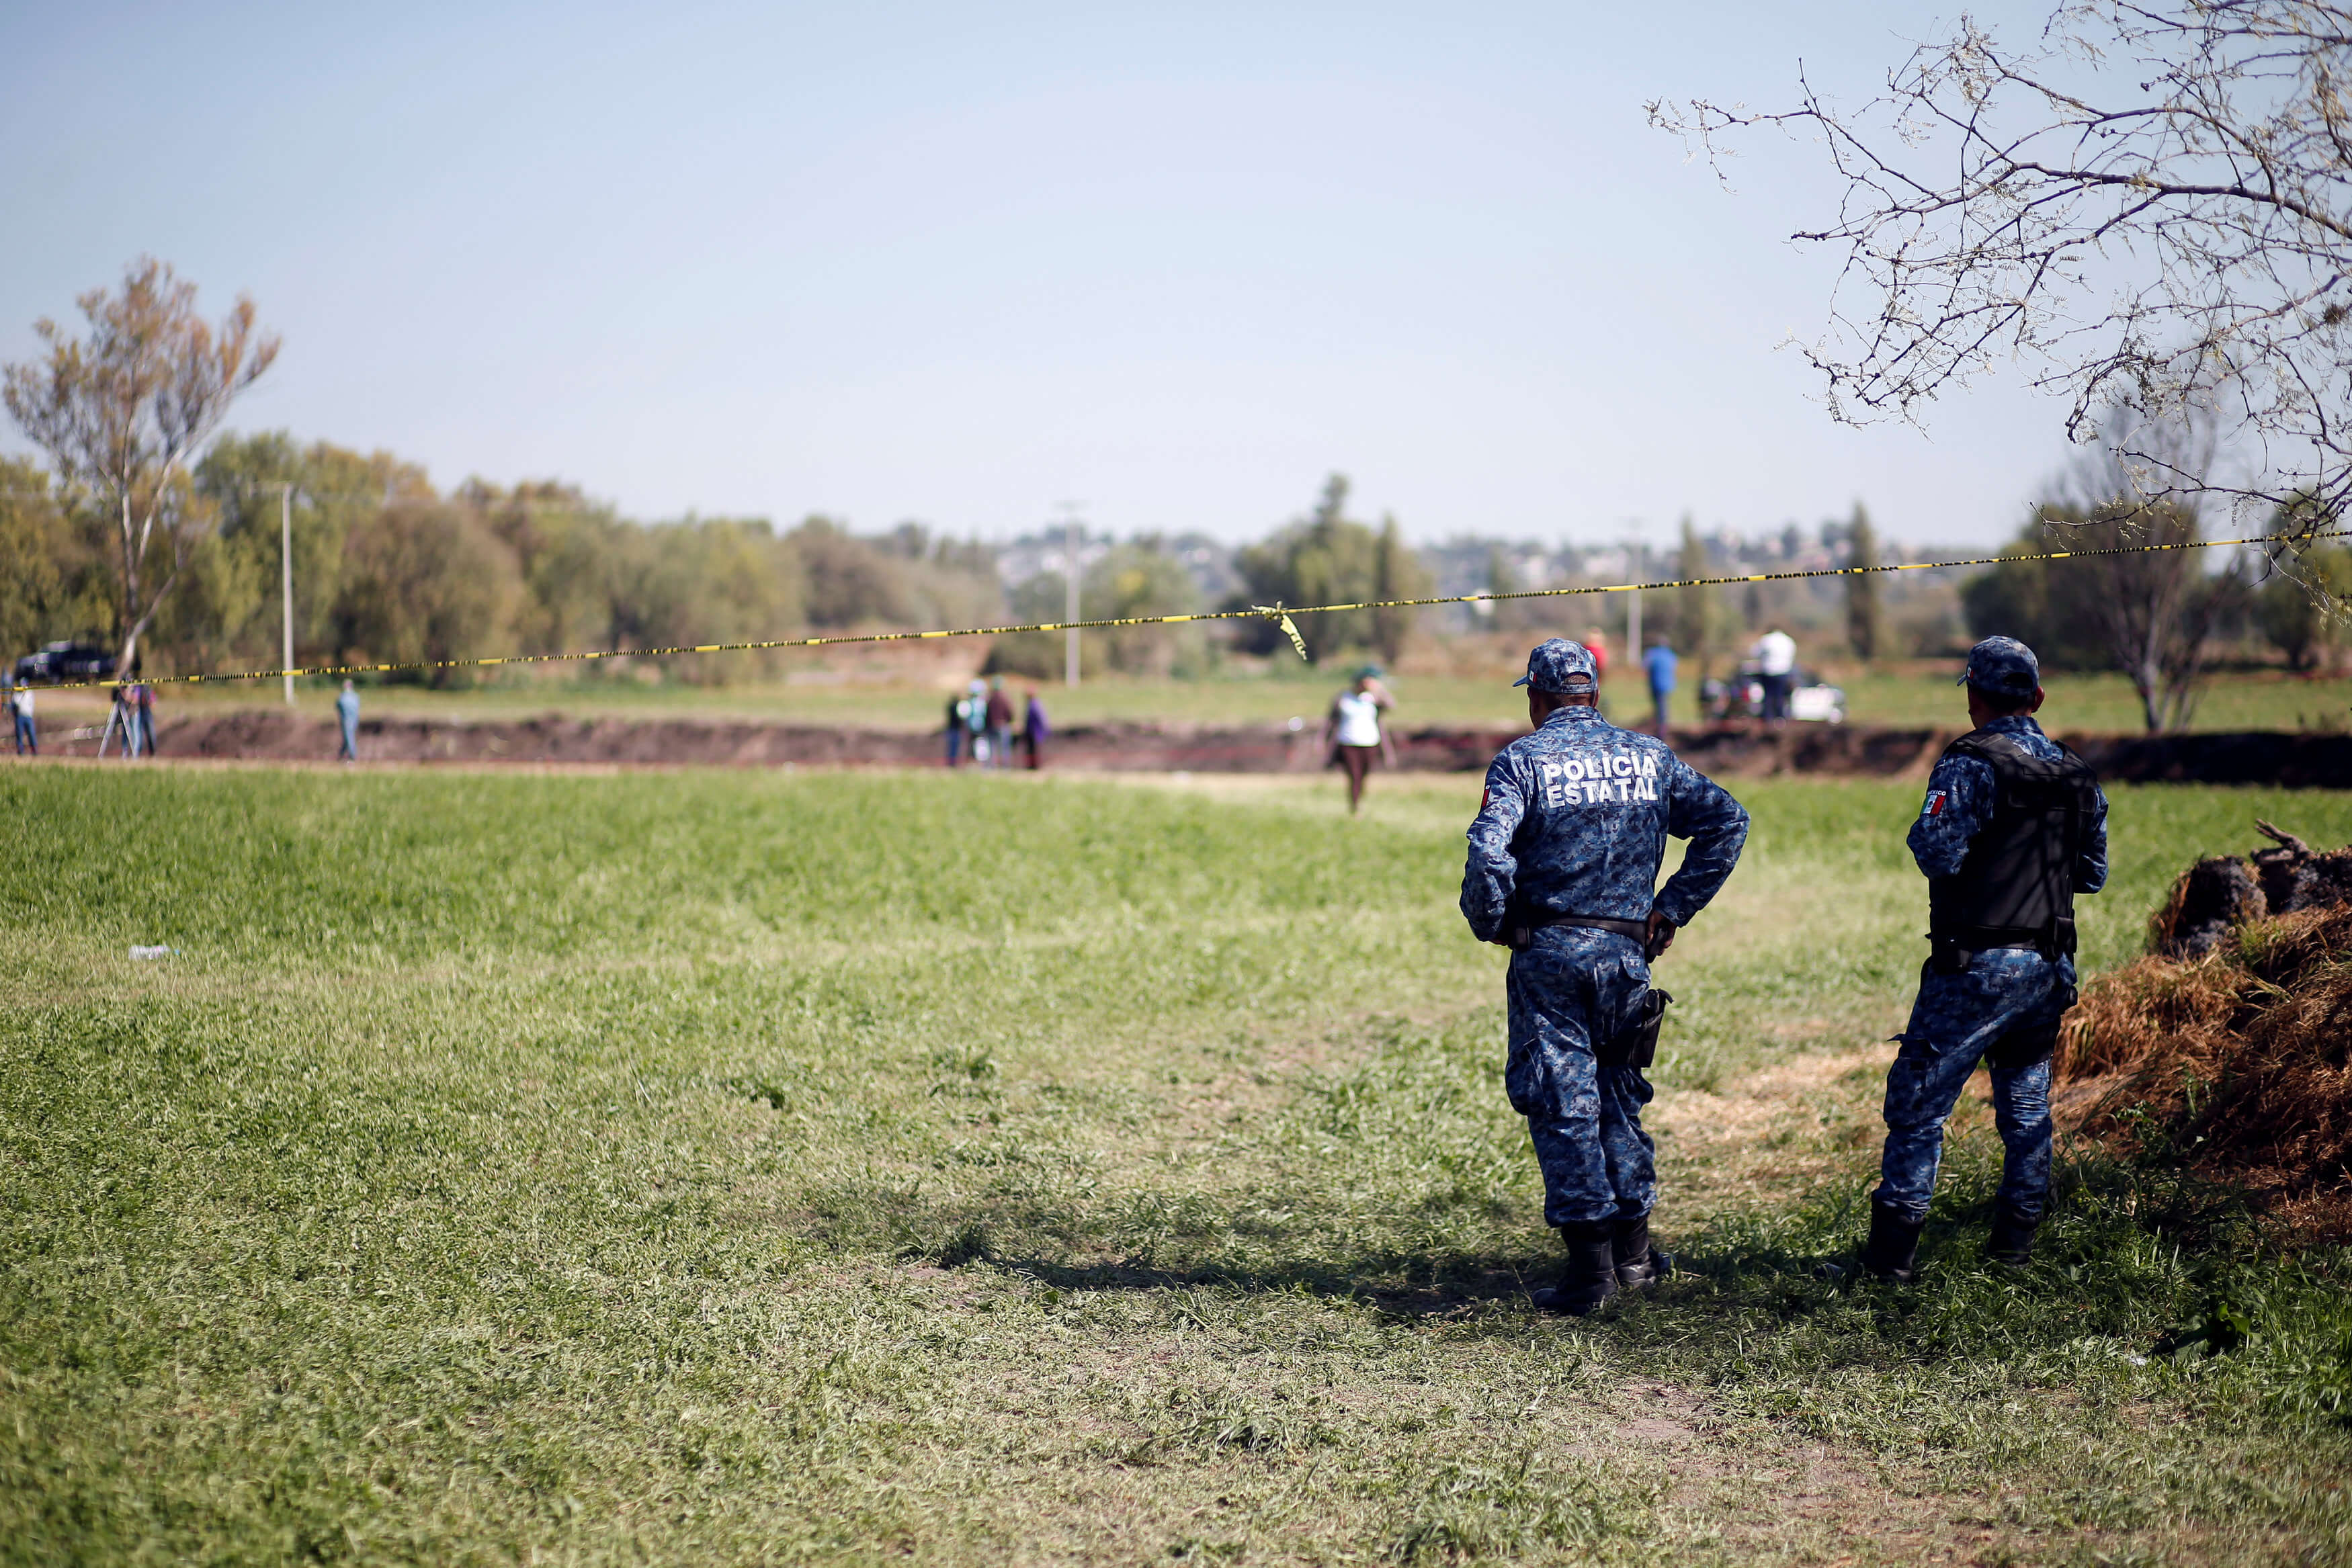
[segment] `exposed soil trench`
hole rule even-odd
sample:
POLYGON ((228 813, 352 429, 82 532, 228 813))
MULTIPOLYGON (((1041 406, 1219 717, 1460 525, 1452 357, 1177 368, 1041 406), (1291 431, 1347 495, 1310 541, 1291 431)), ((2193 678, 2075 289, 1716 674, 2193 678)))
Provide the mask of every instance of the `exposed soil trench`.
MULTIPOLYGON (((937 733, 735 721, 581 719, 552 713, 521 721, 362 720, 358 739, 362 761, 774 766, 940 766, 944 747, 937 733)), ((2063 736, 2106 779, 2318 787, 2352 785, 2352 735, 2246 732, 2164 736, 2063 736)), ((1956 732, 1947 728, 1793 725, 1775 732, 1751 723, 1677 729, 1671 737, 1677 752, 1704 772, 1725 776, 1922 777, 1956 732)), ((1219 727, 1120 724, 1072 727, 1048 742, 1045 765, 1055 769, 1270 773, 1314 771, 1327 759, 1317 728, 1292 731, 1282 724, 1219 727)), ((328 762, 338 755, 334 723, 268 711, 240 711, 164 722, 158 734, 160 757, 328 762)), ((1398 767, 1421 771, 1478 771, 1518 730, 1431 727, 1397 734, 1398 767)), ((49 740, 53 755, 90 755, 97 742, 67 730, 49 740)))

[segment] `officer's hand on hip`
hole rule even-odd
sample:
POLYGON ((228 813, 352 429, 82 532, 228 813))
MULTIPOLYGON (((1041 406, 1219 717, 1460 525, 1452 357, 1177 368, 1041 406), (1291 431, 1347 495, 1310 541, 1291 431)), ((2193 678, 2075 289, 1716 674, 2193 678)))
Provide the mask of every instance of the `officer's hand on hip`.
POLYGON ((1671 946, 1677 930, 1675 924, 1654 909, 1647 918, 1646 956, 1651 959, 1660 956, 1671 946))

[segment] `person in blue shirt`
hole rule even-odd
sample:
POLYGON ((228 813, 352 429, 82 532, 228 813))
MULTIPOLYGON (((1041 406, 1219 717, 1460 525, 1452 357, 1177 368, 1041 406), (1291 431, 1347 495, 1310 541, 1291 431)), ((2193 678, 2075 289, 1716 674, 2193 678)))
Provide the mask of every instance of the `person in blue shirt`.
POLYGON ((341 740, 338 759, 343 762, 354 762, 358 759, 356 743, 361 700, 352 681, 346 678, 335 705, 340 724, 341 740))
POLYGON ((1996 636, 1975 645, 1963 677, 1974 731, 1952 743, 1936 765, 1906 844, 1929 883, 1931 951, 1886 1088, 1883 1116, 1888 1130, 1862 1266, 1877 1278, 1908 1283, 1938 1171, 1944 1123, 1979 1060, 1989 1064, 1997 1131, 2004 1145, 2003 1174, 1987 1258, 2014 1266, 2025 1263, 2047 1200, 2051 1153, 2050 1066, 2062 1019, 2075 998, 2074 895, 2097 893, 2106 882, 2106 802, 2087 764, 2043 733, 2032 716, 2043 703, 2035 654, 2020 641, 1996 636))
POLYGON ((1662 739, 1667 737, 1669 698, 1676 688, 1678 662, 1673 648, 1661 637, 1653 639, 1643 658, 1654 713, 1654 734, 1662 739))
POLYGON ((1614 727, 1596 709, 1598 677, 1588 648, 1555 638, 1531 651, 1525 677, 1532 733, 1507 745, 1488 768, 1483 805, 1470 827, 1460 906, 1475 937, 1513 948, 1507 981, 1508 1052, 1505 1084, 1514 1109, 1526 1117, 1546 1190, 1545 1220, 1560 1232, 1569 1255, 1559 1286, 1536 1292, 1537 1305, 1581 1316, 1622 1289, 1644 1288, 1663 1270, 1649 1244, 1648 1218, 1654 1197, 1652 1141, 1639 1123, 1653 1091, 1644 1077, 1666 994, 1651 988, 1650 964, 1717 891, 1735 866, 1748 831, 1748 813, 1725 791, 1677 758, 1658 738, 1614 727), (1669 835, 1692 841, 1682 865, 1662 889, 1656 882, 1669 835))

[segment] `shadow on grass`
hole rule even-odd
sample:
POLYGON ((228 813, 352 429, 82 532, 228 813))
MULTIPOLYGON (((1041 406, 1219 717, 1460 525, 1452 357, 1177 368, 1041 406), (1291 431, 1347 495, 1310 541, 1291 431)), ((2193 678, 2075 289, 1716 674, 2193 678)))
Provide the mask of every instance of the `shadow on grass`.
MULTIPOLYGON (((1824 1365, 1852 1361, 1923 1365, 2103 1343, 2165 1356, 2231 1353, 2261 1340, 2263 1322, 2344 1315, 2326 1299, 2341 1293, 2344 1253, 2298 1262, 2289 1273, 2266 1256, 2244 1195, 2156 1161, 2092 1156, 2063 1161, 2056 1200, 2031 1264, 2020 1270, 1987 1264, 1979 1254, 1992 1218, 1997 1169, 1950 1170, 1922 1244, 1918 1284, 1895 1288, 1861 1276, 1855 1256, 1867 1219, 1861 1188, 1798 1196, 1785 1210, 1723 1216, 1675 1239, 1675 1274, 1656 1291, 1587 1320, 1629 1344, 1699 1337, 1728 1343, 1755 1334, 1818 1342, 1824 1365)), ((1448 1320, 1504 1333, 1526 1332, 1533 1291, 1555 1279, 1560 1257, 1545 1242, 1473 1223, 1334 1242, 1340 1217, 1303 1214, 1289 1232, 1250 1227, 1206 1204, 1175 1233, 1125 1237, 1109 1218, 1087 1223, 1064 1204, 935 1204, 901 1190, 866 1194, 852 1216, 836 1209, 829 1241, 839 1249, 880 1252, 950 1270, 983 1267, 1065 1292, 1297 1294, 1351 1303, 1396 1322, 1448 1320)))

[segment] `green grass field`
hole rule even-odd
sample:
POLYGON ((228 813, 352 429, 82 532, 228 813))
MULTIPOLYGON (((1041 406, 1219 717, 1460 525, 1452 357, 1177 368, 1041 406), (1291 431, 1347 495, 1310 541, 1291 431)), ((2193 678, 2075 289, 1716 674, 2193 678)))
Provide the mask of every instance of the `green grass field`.
MULTIPOLYGON (((953 670, 933 679, 877 672, 824 671, 813 654, 801 678, 703 687, 605 680, 549 680, 520 674, 482 687, 446 692, 408 685, 370 688, 363 696, 367 716, 517 721, 548 713, 638 720, 680 717, 904 729, 927 729, 940 725, 948 690, 965 672, 953 670)), ((1073 692, 1049 681, 1037 685, 1059 726, 1118 721, 1210 726, 1278 723, 1294 716, 1318 724, 1348 673, 1276 661, 1263 672, 1184 681, 1114 677, 1090 679, 1073 692)), ((2307 679, 2252 669, 2215 675, 2189 723, 2195 730, 2352 728, 2352 678, 2307 679)), ((1824 673, 1847 691, 1850 723, 1879 725, 1965 727, 1965 706, 1953 688, 1951 662, 1912 661, 1869 670, 1832 666, 1824 673)), ((1525 695, 1509 687, 1518 671, 1500 666, 1478 675, 1404 674, 1391 679, 1405 727, 1523 727, 1525 695)), ((2051 674, 2045 718, 2053 729, 2136 733, 2144 727, 2137 699, 2121 675, 2051 674)), ((163 716, 281 704, 276 685, 260 683, 200 690, 165 686, 161 695, 163 716)), ((98 724, 105 717, 102 694, 62 691, 42 698, 44 726, 98 724)), ((1606 685, 1612 711, 1622 719, 1645 714, 1647 698, 1619 672, 1606 685)), ((321 682, 300 689, 299 709, 316 720, 331 719, 335 686, 321 682)), ((1696 722, 1696 674, 1687 676, 1672 709, 1676 722, 1696 722)))
MULTIPOLYGON (((1975 1266, 1998 1152, 1980 1105, 1964 1102, 1917 1290, 1900 1294, 1815 1276, 1853 1243, 1874 1154, 1876 1081, 1920 956, 1923 890, 1898 846, 1916 794, 1885 784, 1744 785, 1757 824, 1747 863, 1661 968, 1678 998, 1658 1069, 1664 1232, 1687 1268, 1658 1298, 1583 1324, 1530 1314, 1523 1288, 1555 1262, 1525 1135, 1501 1094, 1500 953, 1471 943, 1452 906, 1475 779, 1382 778, 1359 822, 1325 779, 1140 782, 710 771, 598 777, 20 768, 0 770, 8 963, 0 1061, 0 1560, 13 1563, 1590 1562, 2352 1563, 2352 1322, 2343 1252, 2265 1256, 2229 1202, 2164 1168, 2071 1159, 2041 1263, 2016 1280, 1975 1266), (2191 1336, 2217 1314, 2252 1332, 2225 1354, 2191 1336)), ((2352 795, 2146 788, 2116 792, 2116 883, 2086 911, 2086 958, 2114 964, 2189 856, 2249 848, 2254 814, 2332 843, 2352 838, 2352 795)))

